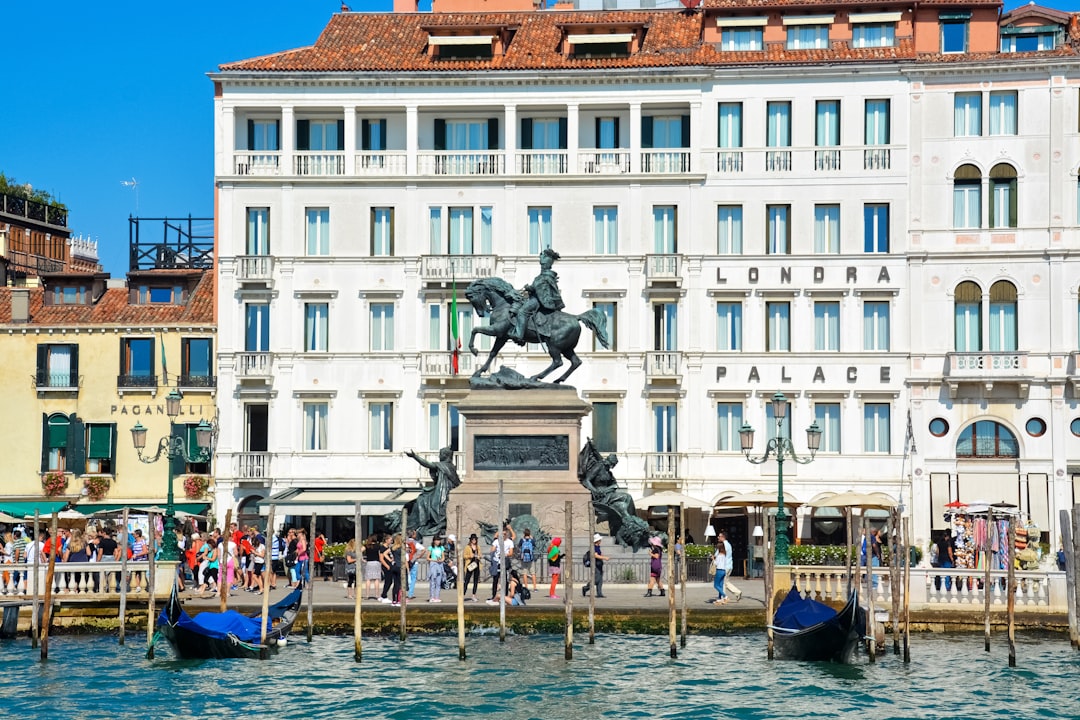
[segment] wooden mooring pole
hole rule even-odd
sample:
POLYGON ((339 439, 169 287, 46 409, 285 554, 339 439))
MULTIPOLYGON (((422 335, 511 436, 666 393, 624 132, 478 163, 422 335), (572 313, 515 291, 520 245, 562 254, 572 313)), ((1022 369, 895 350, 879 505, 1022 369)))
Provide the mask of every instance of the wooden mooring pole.
MULTIPOLYGON (((903 663, 910 663, 910 603, 911 581, 911 561, 910 554, 905 547, 904 582, 904 593, 903 606, 904 618, 903 663)), ((903 518, 905 538, 911 538, 911 523, 910 518, 903 518)))
MULTIPOLYGON (((276 512, 276 504, 271 504, 268 511, 264 548, 264 560, 261 586, 262 590, 262 607, 260 637, 260 659, 267 660, 270 656, 270 652, 267 646, 268 614, 270 590, 269 579, 273 571, 270 551, 271 543, 276 543, 276 536, 274 532, 274 523, 276 512)), ((285 559, 281 557, 282 564, 285 559)))
POLYGON ((775 532, 776 526, 775 517, 766 513, 766 539, 769 541, 766 546, 764 559, 765 573, 766 615, 765 620, 767 628, 767 658, 770 660, 774 659, 774 636, 772 625, 774 612, 775 580, 774 574, 775 568, 775 532))
POLYGON ((128 573, 127 569, 128 557, 128 548, 130 544, 130 539, 128 529, 129 508, 125 507, 122 512, 121 571, 118 584, 120 593, 119 608, 119 644, 123 645, 125 641, 126 617, 126 607, 128 584, 128 573))
MULTIPOLYGON (((24 578, 22 582, 32 587, 32 606, 31 627, 32 649, 38 648, 40 630, 39 625, 39 614, 41 606, 40 596, 42 591, 39 580, 40 572, 40 553, 36 553, 33 559, 33 578, 31 583, 25 578, 26 572, 22 573, 24 578)), ((39 540, 41 530, 39 510, 35 507, 33 532, 35 542, 39 540)))
POLYGON ((675 548, 674 536, 675 532, 674 522, 675 506, 668 506, 668 527, 667 531, 668 543, 668 566, 667 571, 669 626, 669 646, 670 657, 674 659, 678 657, 676 629, 675 577, 674 570, 675 548))
POLYGON ((153 638, 156 621, 155 611, 156 565, 155 557, 157 548, 156 538, 155 517, 154 512, 148 512, 148 552, 147 557, 148 561, 147 582, 147 659, 152 660, 154 657, 153 638))
POLYGON ((409 575, 408 560, 407 530, 408 526, 408 510, 403 507, 401 517, 401 545, 399 552, 400 591, 397 600, 399 604, 399 642, 405 642, 407 637, 406 608, 408 591, 407 587, 409 575))
MULTIPOLYGON (((464 581, 463 546, 460 539, 464 537, 462 530, 462 507, 459 503, 456 507, 456 539, 454 553, 454 563, 457 573, 456 591, 459 660, 466 660, 464 598, 464 581)), ((478 557, 475 562, 480 562, 478 557)))
POLYGON ((218 545, 218 580, 219 602, 219 612, 226 612, 228 599, 231 584, 228 571, 228 566, 232 558, 229 547, 231 540, 230 528, 232 521, 232 509, 230 508, 226 513, 224 528, 218 545))
POLYGON ((499 637, 501 643, 506 641, 506 596, 508 581, 508 576, 511 565, 509 561, 503 539, 504 525, 506 508, 504 494, 504 482, 501 478, 498 482, 498 519, 496 526, 495 546, 497 550, 496 554, 499 564, 499 586, 498 590, 499 616, 499 637))
POLYGON ((363 579, 364 560, 363 543, 362 506, 360 502, 356 502, 354 506, 354 628, 354 660, 358 663, 362 661, 362 599, 365 583, 363 579))
POLYGON ((563 544, 564 555, 561 561, 561 572, 563 584, 565 615, 564 642, 564 660, 571 660, 573 656, 573 601, 574 583, 572 577, 573 567, 573 501, 566 500, 564 506, 564 522, 565 526, 563 544))
POLYGON ((679 578, 681 609, 681 647, 685 648, 687 641, 688 617, 687 609, 686 586, 687 569, 685 536, 686 520, 686 508, 683 504, 680 508, 680 518, 679 543, 682 554, 677 563, 679 578))
POLYGON ((862 519, 861 523, 866 550, 865 566, 866 576, 866 625, 868 661, 873 665, 876 661, 876 630, 877 626, 875 614, 873 592, 873 541, 871 537, 869 520, 864 509, 861 515, 862 519))
POLYGON ((1009 519, 1008 540, 1008 553, 1007 580, 1008 592, 1007 603, 1009 652, 1008 667, 1016 667, 1015 628, 1015 595, 1017 590, 1015 572, 1015 552, 1016 518, 1014 517, 1009 519))
POLYGON ((891 537, 895 551, 890 559, 889 573, 891 596, 891 612, 893 643, 893 654, 900 654, 900 612, 901 578, 904 559, 907 554, 906 540, 902 534, 901 513, 900 508, 893 508, 891 512, 892 532, 891 537))
POLYGON ((316 578, 314 576, 314 543, 316 532, 316 513, 312 513, 310 519, 309 525, 310 529, 307 540, 307 553, 306 568, 304 573, 307 577, 307 585, 305 589, 307 593, 307 619, 306 638, 309 643, 313 640, 313 617, 314 585, 316 578))
POLYGON ((1072 594, 1074 608, 1076 608, 1076 641, 1073 648, 1080 649, 1080 504, 1075 504, 1072 511, 1072 546, 1071 551, 1072 563, 1074 568, 1072 594))
POLYGON ((993 511, 988 506, 986 517, 986 536, 983 548, 985 569, 983 585, 984 597, 984 652, 990 652, 991 640, 991 570, 990 565, 991 551, 991 539, 993 523, 993 511))
POLYGON ((595 544, 593 539, 595 535, 595 514, 591 503, 586 507, 589 520, 586 546, 591 559, 586 578, 586 582, 590 589, 588 607, 588 636, 590 645, 595 644, 595 601, 598 590, 594 582, 597 573, 596 568, 597 561, 592 550, 595 544))
MULTIPOLYGON (((58 514, 53 512, 51 522, 51 541, 44 596, 44 609, 40 632, 40 660, 48 660, 48 646, 52 615, 52 592, 58 544, 56 540, 58 529, 58 514)), ((40 535, 35 540, 35 553, 40 553, 41 549, 40 535)), ((37 583, 37 577, 33 581, 37 583)))

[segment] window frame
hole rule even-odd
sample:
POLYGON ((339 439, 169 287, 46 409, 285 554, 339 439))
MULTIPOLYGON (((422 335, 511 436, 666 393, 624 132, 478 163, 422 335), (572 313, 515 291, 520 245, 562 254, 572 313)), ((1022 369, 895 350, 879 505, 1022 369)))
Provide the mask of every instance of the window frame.
POLYGON ((607 332, 609 339, 609 347, 605 348, 600 344, 594 333, 591 347, 593 352, 616 352, 618 347, 617 343, 618 333, 618 302, 614 300, 601 300, 592 302, 592 307, 604 314, 607 320, 607 332), (604 308, 610 308, 610 313, 606 312, 604 308))
POLYGON ((743 402, 720 401, 716 402, 716 452, 741 453, 741 438, 739 432, 745 420, 745 408, 743 402), (727 422, 727 432, 724 431, 725 418, 727 422))
POLYGON ((395 348, 395 302, 378 302, 372 301, 369 305, 368 311, 369 323, 369 347, 371 352, 393 352, 395 348))
POLYGON ((814 350, 822 352, 840 352, 840 302, 836 300, 814 300, 813 305, 814 327, 814 350), (819 334, 819 324, 822 328, 819 334))
POLYGON ((307 453, 323 453, 328 452, 330 447, 329 438, 329 410, 330 404, 328 400, 311 400, 302 403, 303 419, 301 451, 307 453))
POLYGON ((791 302, 787 300, 771 300, 765 302, 766 324, 766 352, 791 352, 791 302))
POLYGON ((394 425, 395 403, 391 401, 369 401, 367 406, 368 428, 368 451, 372 453, 394 453, 394 425))
POLYGON ((592 207, 593 222, 594 252, 598 255, 618 255, 619 238, 618 221, 618 206, 598 205, 592 207))
POLYGON ((392 257, 395 253, 395 208, 391 206, 372 206, 370 210, 370 223, 369 228, 370 245, 369 252, 371 257, 392 257))
POLYGON ((309 257, 325 257, 330 255, 330 207, 306 207, 304 212, 305 226, 304 232, 305 240, 305 255, 309 257))
POLYGON ((869 352, 889 352, 891 347, 891 304, 888 300, 866 299, 863 303, 863 350, 869 352), (885 346, 881 348, 882 323, 884 326, 885 346), (884 313, 877 312, 883 307, 884 313))
POLYGON ((552 235, 552 206, 527 206, 528 241, 529 245, 528 251, 530 255, 538 255, 542 250, 551 248, 553 240, 552 235))
POLYGON ((716 301, 716 348, 718 352, 742 352, 743 326, 743 302, 739 300, 731 300, 721 299, 716 301))
POLYGON ((885 402, 865 402, 863 406, 863 452, 869 454, 891 454, 891 403, 885 402), (871 424, 873 425, 873 432, 867 432, 871 424), (886 447, 881 447, 882 443, 886 447), (882 437, 884 428, 884 437, 882 437))
POLYGON ((303 340, 304 353, 324 353, 329 351, 328 345, 329 323, 329 302, 323 301, 319 302, 305 302, 303 307, 304 313, 303 340))
POLYGON ((743 255, 743 205, 717 205, 717 255, 743 255), (725 212, 729 214, 724 218, 725 212))

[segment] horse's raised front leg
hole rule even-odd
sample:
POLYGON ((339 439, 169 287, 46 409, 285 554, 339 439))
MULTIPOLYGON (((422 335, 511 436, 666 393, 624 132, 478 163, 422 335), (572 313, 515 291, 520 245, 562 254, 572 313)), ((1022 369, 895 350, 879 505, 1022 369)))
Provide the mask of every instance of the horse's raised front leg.
POLYGON ((557 384, 562 382, 581 365, 581 361, 574 351, 570 350, 565 356, 570 360, 570 368, 554 381, 553 382, 557 384))
POLYGON ((534 381, 540 380, 551 372, 559 367, 563 364, 560 352, 549 343, 548 348, 549 354, 552 359, 552 363, 545 369, 541 372, 529 378, 534 381))
MULTIPOLYGON (((474 372, 474 376, 478 376, 488 371, 494 359, 506 343, 508 338, 504 337, 497 337, 489 354, 484 364, 474 372)), ((494 334, 492 333, 484 333, 487 334, 494 334)))
POLYGON ((487 325, 483 326, 478 326, 473 328, 470 334, 468 349, 474 356, 477 356, 479 352, 475 345, 475 338, 477 334, 486 335, 492 337, 497 337, 499 332, 487 325))

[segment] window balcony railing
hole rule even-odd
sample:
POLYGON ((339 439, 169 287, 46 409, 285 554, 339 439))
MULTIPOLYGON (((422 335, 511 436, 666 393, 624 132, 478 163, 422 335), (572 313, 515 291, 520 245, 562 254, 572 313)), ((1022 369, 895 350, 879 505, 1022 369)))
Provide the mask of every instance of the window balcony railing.
POLYGON ((680 478, 681 453, 663 452, 665 453, 645 453, 645 476, 647 480, 674 480, 680 478))
POLYGON ((715 171, 721 173, 734 173, 743 172, 743 152, 740 150, 717 150, 715 156, 715 171))
POLYGON ((281 174, 280 164, 281 160, 281 152, 258 151, 256 152, 240 152, 234 153, 233 167, 235 175, 256 176, 276 176, 281 174))
POLYGON ((242 282, 266 282, 272 280, 273 262, 273 256, 265 255, 249 255, 237 257, 237 279, 242 282))
POLYGON ((590 149, 579 150, 578 161, 578 173, 593 175, 612 175, 630 173, 630 153, 625 151, 597 151, 590 149))
POLYGON ((891 150, 887 147, 874 147, 865 149, 863 152, 865 170, 887 170, 891 169, 891 150))
POLYGON ((648 150, 642 152, 642 172, 654 174, 677 174, 690 172, 690 161, 691 153, 687 150, 648 150))
POLYGON ((454 280, 460 283, 482 278, 494 277, 497 255, 427 255, 421 257, 421 274, 423 281, 450 281, 454 280))
POLYGON ((272 377, 272 354, 269 352, 244 352, 238 354, 236 368, 237 376, 243 378, 261 378, 266 379, 272 377))
POLYGON ((217 377, 213 375, 187 374, 181 374, 178 379, 178 386, 182 388, 189 389, 207 388, 208 389, 216 388, 217 384, 217 377))
MULTIPOLYGON (((421 353, 421 376, 425 379, 443 379, 454 377, 451 351, 426 351, 421 353)), ((477 359, 464 346, 468 343, 468 338, 462 337, 463 348, 458 354, 458 377, 467 377, 471 375, 477 365, 477 359)), ((481 361, 488 354, 485 352, 480 355, 481 361)), ((498 367, 493 366, 492 373, 498 367)))
POLYGON ((949 360, 948 373, 949 377, 1000 379, 1024 376, 1027 370, 1027 351, 983 351, 981 352, 953 352, 948 354, 949 360))
POLYGON ((646 355, 646 375, 648 379, 663 378, 677 378, 681 376, 681 359, 682 353, 678 351, 648 351, 646 355))
POLYGON ((145 389, 156 389, 158 386, 158 378, 156 375, 140 374, 119 374, 117 380, 117 387, 122 388, 145 389))
POLYGON ((35 383, 38 390, 66 390, 68 391, 79 388, 80 380, 78 374, 69 372, 53 373, 39 369, 35 376, 35 383))
POLYGON ((399 151, 365 151, 357 154, 355 160, 356 168, 355 173, 360 176, 396 176, 405 175, 407 171, 407 153, 399 151))
POLYGON ((648 280, 671 280, 680 278, 680 256, 675 254, 651 254, 646 256, 646 276, 648 280))
POLYGON ((562 175, 568 173, 568 153, 563 150, 535 150, 516 152, 514 169, 517 174, 530 175, 562 175))
POLYGON ((502 175, 505 171, 505 157, 502 151, 482 152, 475 151, 459 152, 421 152, 418 157, 418 170, 420 175, 481 176, 502 175))
POLYGON ((345 157, 343 152, 298 152, 294 158, 294 174, 301 176, 341 176, 345 174, 345 157))
POLYGON ((270 477, 271 453, 267 452, 242 452, 237 455, 236 479, 243 480, 266 479, 270 477))
MULTIPOLYGON (((465 452, 456 450, 453 454, 453 462, 456 468, 459 477, 464 477, 467 473, 465 452)), ((435 462, 439 461, 439 451, 421 451, 416 454, 422 458, 430 462, 435 462)), ((418 479, 425 482, 431 482, 431 477, 429 471, 421 466, 418 466, 418 479)))
POLYGON ((816 149, 814 155, 814 168, 818 171, 837 171, 841 169, 841 152, 839 148, 831 148, 829 149, 816 149))
POLYGON ((766 172, 790 172, 792 169, 792 154, 790 150, 767 150, 765 156, 765 168, 766 172))

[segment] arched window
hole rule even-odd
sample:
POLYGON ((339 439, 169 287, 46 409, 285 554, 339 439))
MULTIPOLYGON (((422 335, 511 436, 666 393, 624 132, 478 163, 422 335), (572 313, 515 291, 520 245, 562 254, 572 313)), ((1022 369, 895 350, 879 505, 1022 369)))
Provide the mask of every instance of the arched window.
POLYGON ((957 168, 954 178, 954 228, 963 229, 981 227, 981 171, 975 166, 968 163, 957 168))
POLYGON ((1005 163, 1001 163, 994 166, 990 172, 990 228, 1017 228, 1017 172, 1012 166, 1005 163))
POLYGON ((1017 351, 1017 290, 1013 284, 1004 280, 995 282, 991 287, 990 292, 989 317, 990 321, 989 338, 989 350, 994 351, 1017 351))
POLYGON ((1019 447, 1015 436, 1009 429, 997 422, 989 420, 975 422, 967 427, 960 433, 956 446, 956 456, 970 458, 1019 458, 1019 447))
POLYGON ((954 299, 955 348, 957 352, 973 352, 982 350, 981 326, 981 311, 982 289, 974 282, 966 281, 957 286, 954 299))
POLYGON ((53 471, 62 472, 67 469, 67 459, 69 440, 69 430, 70 422, 69 417, 61 413, 47 416, 43 442, 43 471, 53 471))

